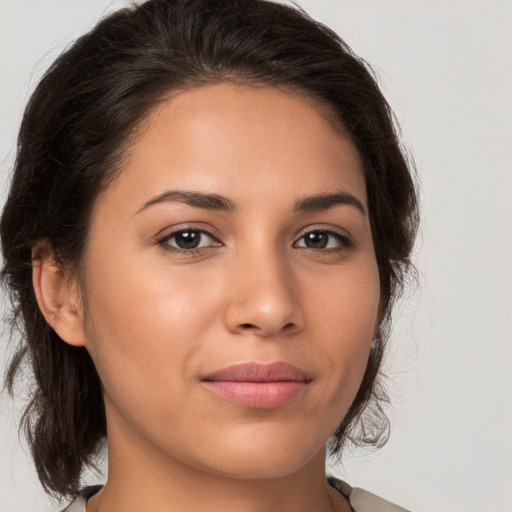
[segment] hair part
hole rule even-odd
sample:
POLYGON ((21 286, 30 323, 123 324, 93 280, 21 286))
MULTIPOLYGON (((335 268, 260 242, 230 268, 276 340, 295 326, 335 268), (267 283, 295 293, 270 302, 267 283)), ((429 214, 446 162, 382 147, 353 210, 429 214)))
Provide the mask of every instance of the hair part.
POLYGON ((301 10, 265 0, 153 0, 117 11, 100 21, 92 31, 79 38, 46 72, 28 103, 20 129, 12 184, 1 220, 0 231, 4 261, 2 277, 11 297, 13 326, 18 326, 20 341, 5 378, 12 395, 15 379, 27 361, 34 376, 34 392, 23 414, 23 425, 44 490, 66 496, 78 492, 83 468, 92 464, 107 431, 100 378, 87 351, 64 343, 45 320, 38 307, 32 284, 32 249, 43 240, 49 240, 57 262, 79 273, 87 243, 91 212, 96 198, 117 177, 139 124, 166 94, 226 81, 247 84, 267 84, 298 91, 330 107, 359 150, 364 164, 371 227, 380 279, 382 323, 359 390, 351 408, 330 440, 331 452, 339 454, 348 441, 361 445, 380 445, 387 437, 389 425, 382 408, 388 399, 379 377, 393 302, 399 296, 410 264, 410 256, 419 220, 412 169, 401 148, 391 110, 382 95, 369 67, 330 29, 317 22, 301 10))

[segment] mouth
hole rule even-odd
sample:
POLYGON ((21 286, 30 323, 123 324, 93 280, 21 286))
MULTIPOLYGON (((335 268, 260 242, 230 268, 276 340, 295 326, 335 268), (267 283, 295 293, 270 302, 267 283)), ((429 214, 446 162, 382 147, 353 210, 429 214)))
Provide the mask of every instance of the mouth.
POLYGON ((312 380, 304 371, 288 363, 282 362, 277 362, 269 364, 251 363, 233 365, 215 372, 204 377, 202 381, 206 388, 216 395, 233 403, 250 408, 259 409, 271 409, 280 407, 302 396, 312 380))

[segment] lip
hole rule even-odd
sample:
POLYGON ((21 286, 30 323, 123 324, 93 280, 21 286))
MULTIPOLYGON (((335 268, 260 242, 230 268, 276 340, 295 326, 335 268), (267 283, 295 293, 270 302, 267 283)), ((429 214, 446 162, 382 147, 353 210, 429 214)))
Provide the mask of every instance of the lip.
POLYGON ((254 409, 271 409, 283 406, 302 395, 312 380, 304 371, 288 363, 282 362, 276 362, 269 364, 263 364, 252 362, 229 366, 206 376, 202 380, 203 384, 213 393, 233 403, 254 409))

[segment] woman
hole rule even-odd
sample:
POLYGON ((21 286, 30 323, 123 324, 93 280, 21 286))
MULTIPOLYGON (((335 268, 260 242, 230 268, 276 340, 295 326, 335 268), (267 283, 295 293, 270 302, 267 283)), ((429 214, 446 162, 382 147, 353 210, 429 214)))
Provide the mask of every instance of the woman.
POLYGON ((46 491, 75 498, 65 511, 286 510, 347 511, 404 510, 325 475, 325 450, 339 457, 347 443, 383 444, 388 428, 381 404, 387 399, 378 379, 392 304, 406 271, 417 225, 416 197, 411 174, 394 131, 390 110, 367 68, 334 33, 295 9, 263 0, 152 0, 110 15, 57 59, 40 83, 28 105, 20 131, 18 155, 10 193, 2 218, 3 276, 13 295, 13 321, 22 321, 24 336, 7 376, 10 388, 25 359, 31 362, 37 388, 23 418, 39 476, 46 491), (108 439, 109 476, 105 487, 80 489, 80 475, 108 439))

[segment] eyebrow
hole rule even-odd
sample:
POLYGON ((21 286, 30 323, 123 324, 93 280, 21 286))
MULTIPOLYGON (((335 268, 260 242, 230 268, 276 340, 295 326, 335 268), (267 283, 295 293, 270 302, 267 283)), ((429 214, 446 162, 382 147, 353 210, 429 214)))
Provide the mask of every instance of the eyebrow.
POLYGON ((169 190, 149 200, 136 212, 137 214, 151 206, 156 204, 175 201, 187 204, 194 207, 203 209, 227 211, 234 211, 236 208, 235 203, 226 197, 216 194, 209 194, 191 191, 169 190))
MULTIPOLYGON (((157 204, 175 201, 187 204, 194 207, 204 209, 226 211, 231 212, 237 209, 236 204, 230 199, 221 195, 192 191, 170 190, 152 198, 143 204, 136 213, 137 214, 151 206, 157 204)), ((347 192, 342 191, 334 193, 319 194, 312 196, 308 196, 298 200, 295 205, 294 212, 300 212, 320 210, 326 210, 339 205, 346 205, 354 207, 360 211, 363 215, 366 215, 366 211, 362 203, 354 196, 347 192)))
POLYGON ((366 211, 361 201, 348 192, 341 191, 334 193, 321 194, 305 197, 297 202, 293 211, 298 212, 320 210, 326 210, 339 205, 346 205, 354 207, 360 211, 364 215, 366 215, 366 211))

